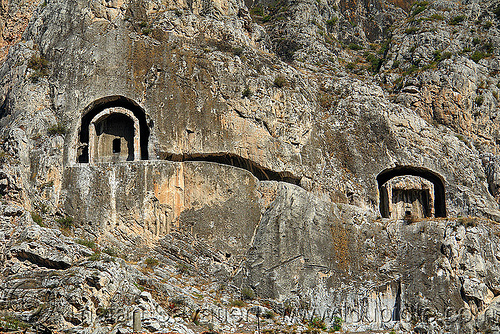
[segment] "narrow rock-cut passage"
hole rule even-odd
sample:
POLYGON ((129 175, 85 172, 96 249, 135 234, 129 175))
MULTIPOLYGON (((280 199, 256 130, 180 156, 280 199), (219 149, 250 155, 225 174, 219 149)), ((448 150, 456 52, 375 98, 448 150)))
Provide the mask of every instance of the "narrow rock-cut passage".
POLYGON ((232 153, 197 153, 195 154, 165 154, 163 158, 166 160, 179 162, 192 161, 202 161, 213 162, 221 164, 228 165, 244 169, 250 172, 261 181, 271 180, 285 182, 300 186, 300 178, 286 171, 281 172, 277 172, 262 166, 251 160, 232 153))

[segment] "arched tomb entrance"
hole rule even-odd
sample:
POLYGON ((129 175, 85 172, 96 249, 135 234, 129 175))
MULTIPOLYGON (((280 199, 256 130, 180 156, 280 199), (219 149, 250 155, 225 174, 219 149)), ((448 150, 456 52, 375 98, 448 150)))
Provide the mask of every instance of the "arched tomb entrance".
POLYGON ((147 124, 144 110, 135 102, 125 97, 116 95, 118 96, 110 96, 99 99, 90 104, 83 113, 79 135, 79 144, 77 156, 77 161, 81 163, 130 161, 137 160, 148 160, 148 141, 150 132, 147 124))
POLYGON ((445 193, 444 182, 441 176, 434 172, 424 168, 409 166, 398 166, 398 167, 387 169, 381 172, 377 177, 380 201, 379 206, 380 212, 382 217, 387 218, 400 219, 410 215, 416 218, 435 217, 446 217, 445 193))
POLYGON ((90 162, 112 162, 140 160, 141 155, 140 144, 140 129, 138 120, 134 116, 132 112, 124 108, 116 107, 105 109, 92 119, 89 128, 89 154, 90 162))

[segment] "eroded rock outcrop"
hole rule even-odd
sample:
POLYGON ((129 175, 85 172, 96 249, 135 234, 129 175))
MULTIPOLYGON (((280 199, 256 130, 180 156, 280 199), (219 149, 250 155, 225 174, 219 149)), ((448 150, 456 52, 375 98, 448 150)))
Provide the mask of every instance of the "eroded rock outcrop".
POLYGON ((291 1, 275 2, 212 1, 206 2, 53 0, 37 4, 0 3, 0 48, 10 35, 8 53, 0 68, 0 192, 2 196, 0 304, 9 313, 0 321, 21 320, 33 328, 74 332, 131 332, 133 310, 140 309, 146 331, 199 332, 210 323, 223 332, 241 328, 256 331, 256 315, 272 318, 263 326, 302 326, 305 319, 323 318, 333 330, 342 319, 344 329, 357 331, 395 329, 402 332, 469 333, 498 330, 499 266, 499 226, 496 104, 497 5, 486 1, 458 4, 446 1, 422 2, 291 1), (6 22, 22 12, 19 25, 6 22))

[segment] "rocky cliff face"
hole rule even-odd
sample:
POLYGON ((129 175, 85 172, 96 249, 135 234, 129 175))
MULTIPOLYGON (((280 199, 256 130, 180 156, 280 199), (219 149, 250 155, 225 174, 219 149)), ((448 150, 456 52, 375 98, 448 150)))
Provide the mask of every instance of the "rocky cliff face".
POLYGON ((262 316, 267 317, 263 325, 277 331, 305 330, 337 329, 341 318, 344 330, 397 330, 402 332, 453 333, 498 332, 500 268, 497 98, 498 94, 498 4, 488 1, 471 2, 327 1, 81 1, 53 0, 40 2, 0 2, 0 95, 2 224, 1 326, 84 332, 132 331, 132 311, 142 309, 143 327, 150 331, 200 331, 213 325, 222 330, 256 330, 262 316), (401 188, 387 190, 389 180, 400 180, 401 188), (416 182, 405 181, 404 176, 416 178, 416 182))

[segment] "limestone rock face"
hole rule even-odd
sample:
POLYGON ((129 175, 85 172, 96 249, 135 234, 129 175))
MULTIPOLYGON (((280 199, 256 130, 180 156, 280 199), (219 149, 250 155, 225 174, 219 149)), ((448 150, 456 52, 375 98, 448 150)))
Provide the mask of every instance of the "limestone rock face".
POLYGON ((96 333, 132 332, 132 313, 140 309, 143 328, 149 331, 200 332, 213 327, 222 332, 241 330, 256 331, 257 317, 269 318, 263 327, 302 326, 304 319, 311 319, 310 327, 324 327, 312 319, 325 319, 325 326, 354 331, 395 330, 399 332, 466 333, 497 331, 500 278, 498 143, 498 5, 490 1, 456 3, 442 0, 412 3, 404 1, 260 1, 53 0, 47 1, 0 1, 0 272, 0 326, 23 324, 36 330, 96 333))

